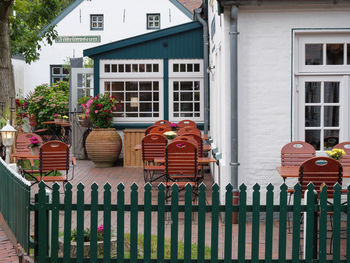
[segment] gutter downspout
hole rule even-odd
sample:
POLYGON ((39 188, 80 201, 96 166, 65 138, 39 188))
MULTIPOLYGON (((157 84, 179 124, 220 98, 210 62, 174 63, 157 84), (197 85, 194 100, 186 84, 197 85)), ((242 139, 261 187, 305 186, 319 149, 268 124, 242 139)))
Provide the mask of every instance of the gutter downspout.
POLYGON ((209 125, 209 85, 208 87, 209 82, 208 77, 209 79, 208 66, 209 52, 208 31, 208 27, 207 23, 201 16, 202 8, 199 8, 194 10, 196 20, 202 24, 203 30, 203 35, 204 63, 204 114, 204 133, 208 135, 209 125))
POLYGON ((234 199, 236 194, 238 199, 238 168, 239 164, 238 159, 238 64, 237 53, 238 28, 237 24, 238 16, 238 7, 235 5, 231 5, 231 15, 230 38, 230 50, 231 72, 231 79, 230 77, 231 85, 231 160, 230 164, 231 168, 231 183, 233 187, 233 191, 234 199))

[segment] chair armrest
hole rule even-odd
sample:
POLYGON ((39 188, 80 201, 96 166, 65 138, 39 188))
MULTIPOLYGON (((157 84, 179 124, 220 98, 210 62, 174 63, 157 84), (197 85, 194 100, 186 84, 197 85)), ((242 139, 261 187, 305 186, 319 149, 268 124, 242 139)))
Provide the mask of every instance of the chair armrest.
POLYGON ((72 163, 75 167, 77 165, 76 158, 74 157, 72 157, 72 163))

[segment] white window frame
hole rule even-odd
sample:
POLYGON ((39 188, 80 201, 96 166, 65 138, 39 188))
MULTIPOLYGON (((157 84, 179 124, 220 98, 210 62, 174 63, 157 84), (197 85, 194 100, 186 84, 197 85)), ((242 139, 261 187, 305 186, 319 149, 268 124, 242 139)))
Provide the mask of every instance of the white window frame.
POLYGON ((90 17, 90 30, 104 30, 104 15, 102 14, 91 14, 90 17), (93 19, 95 17, 97 18, 96 25, 97 23, 97 25, 95 28, 93 25, 94 22, 93 19), (100 23, 100 21, 98 19, 100 17, 102 17, 102 22, 101 20, 102 26, 103 27, 98 26, 98 23, 100 23))
POLYGON ((203 68, 203 59, 175 59, 173 60, 169 60, 169 121, 176 122, 180 121, 184 119, 190 119, 194 121, 200 122, 204 122, 204 91, 203 68), (200 117, 173 117, 174 111, 174 105, 173 94, 174 92, 173 87, 173 83, 178 81, 198 81, 200 85, 200 89, 199 90, 200 94, 200 98, 198 102, 200 103, 200 117), (200 64, 199 72, 173 72, 173 64, 200 64))
POLYGON ((69 68, 65 68, 68 70, 68 73, 66 74, 63 73, 63 69, 64 71, 65 67, 64 65, 60 65, 56 64, 57 65, 50 65, 50 83, 52 84, 56 83, 57 81, 55 82, 53 80, 54 78, 58 78, 60 79, 59 81, 64 81, 64 79, 68 79, 66 80, 69 81, 70 73, 69 74, 70 70, 69 68), (60 73, 58 74, 54 73, 55 68, 60 70, 60 73))
POLYGON ((160 25, 161 21, 160 17, 160 13, 148 13, 150 14, 146 14, 147 25, 147 29, 149 30, 160 29, 160 25), (158 26, 155 26, 155 23, 158 22, 158 26), (158 16, 158 20, 154 18, 156 17, 158 16), (151 17, 154 20, 150 21, 151 17), (150 25, 151 22, 154 25, 150 25))
MULTIPOLYGON (((309 30, 296 30, 293 35, 294 43, 294 74, 293 81, 294 85, 293 90, 293 132, 293 140, 305 140, 305 82, 316 82, 339 81, 339 103, 340 107, 339 112, 339 142, 348 141, 350 138, 349 104, 350 100, 350 65, 346 65, 347 61, 347 50, 344 48, 344 65, 326 65, 326 50, 323 48, 323 57, 324 65, 305 65, 305 43, 317 43, 321 44, 336 43, 350 43, 350 30, 329 30, 321 31, 317 30, 313 31, 309 30)), ((320 151, 317 152, 324 155, 323 144, 323 132, 320 139, 320 151)), ((321 114, 321 124, 323 123, 323 111, 321 114)), ((322 131, 325 127, 321 125, 321 126, 322 131)))
POLYGON ((139 82, 146 81, 158 81, 159 85, 159 117, 113 117, 113 122, 118 123, 153 123, 156 121, 164 119, 164 95, 163 64, 163 60, 100 60, 100 94, 103 95, 105 91, 105 81, 135 81, 139 82), (159 72, 128 72, 120 73, 116 72, 104 73, 104 65, 106 64, 158 64, 159 72))

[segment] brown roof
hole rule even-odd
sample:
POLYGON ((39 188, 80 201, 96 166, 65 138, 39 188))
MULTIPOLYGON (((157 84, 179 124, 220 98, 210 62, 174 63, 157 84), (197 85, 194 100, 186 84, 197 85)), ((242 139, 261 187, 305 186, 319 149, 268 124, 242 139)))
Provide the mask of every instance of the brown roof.
POLYGON ((201 6, 202 2, 202 0, 178 0, 178 2, 179 2, 185 7, 192 13, 193 13, 193 10, 199 8, 201 6))

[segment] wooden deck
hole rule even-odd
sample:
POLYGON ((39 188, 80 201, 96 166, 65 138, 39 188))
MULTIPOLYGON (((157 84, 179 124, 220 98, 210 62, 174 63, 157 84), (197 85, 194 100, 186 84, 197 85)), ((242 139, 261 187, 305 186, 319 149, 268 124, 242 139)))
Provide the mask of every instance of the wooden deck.
MULTIPOLYGON (((70 182, 73 184, 73 203, 76 203, 76 187, 80 182, 84 184, 86 190, 91 189, 92 183, 97 183, 99 187, 99 203, 103 203, 103 185, 108 182, 112 187, 112 203, 116 203, 116 191, 118 184, 123 183, 125 186, 125 203, 130 204, 130 187, 135 182, 139 187, 139 203, 143 204, 143 189, 144 185, 143 172, 143 168, 123 168, 121 163, 114 167, 110 168, 95 168, 91 161, 83 160, 79 160, 75 172, 75 176, 73 181, 70 182)), ((246 228, 246 252, 247 258, 250 258, 251 252, 251 246, 252 238, 257 238, 257 233, 252 233, 251 222, 248 222, 246 228)), ((275 219, 273 233, 273 258, 278 260, 279 241, 278 243, 279 232, 278 228, 280 223, 275 219)), ((224 231, 224 223, 220 219, 219 226, 219 257, 223 259, 224 253, 224 242, 225 238, 224 231)), ((260 258, 263 258, 265 253, 265 222, 261 219, 259 236, 260 242, 260 258)), ((238 234, 238 225, 233 225, 233 241, 232 254, 233 258, 237 258, 238 234)), ((206 234, 205 232, 206 245, 210 247, 211 237, 211 221, 210 214, 207 214, 206 219, 206 234)), ((204 182, 208 188, 207 203, 211 205, 211 188, 213 181, 210 174, 206 174, 204 182)), ((179 212, 179 233, 178 240, 184 240, 184 214, 179 212)), ((292 234, 287 232, 287 259, 291 258, 292 248, 292 234)), ((192 226, 192 237, 193 243, 197 243, 197 229, 198 223, 195 217, 192 226)), ((143 221, 143 213, 139 213, 138 222, 138 232, 142 234, 144 230, 143 221)), ((125 219, 125 233, 130 233, 130 215, 126 212, 125 219)), ((171 221, 169 215, 167 220, 165 233, 166 237, 170 239, 170 233, 171 221)), ((84 223, 85 228, 90 225, 90 214, 85 212, 84 223)), ((342 239, 341 254, 344 258, 345 253, 346 239, 342 239)), ((85 202, 90 203, 91 198, 90 191, 85 191, 85 202)), ((116 235, 116 220, 112 220, 112 234, 116 235)), ((76 228, 76 215, 73 211, 72 219, 73 217, 72 229, 76 228)), ((103 213, 99 213, 98 218, 98 225, 103 224, 103 213)), ((155 189, 152 199, 152 203, 157 204, 157 192, 155 189)), ((64 218, 62 213, 60 217, 60 232, 63 228, 64 218)), ((38 189, 37 184, 32 189, 32 198, 38 189)), ((156 234, 157 228, 156 223, 152 227, 152 234, 156 234)), ((33 214, 31 218, 32 234, 33 232, 33 214)), ((156 218, 158 214, 154 212, 151 218, 156 218)), ((62 194, 61 202, 63 202, 64 195, 62 194)), ((300 258, 304 257, 301 253, 300 258)), ((302 249, 302 241, 301 243, 301 251, 302 249)), ((111 214, 116 218, 116 215, 111 214)))

